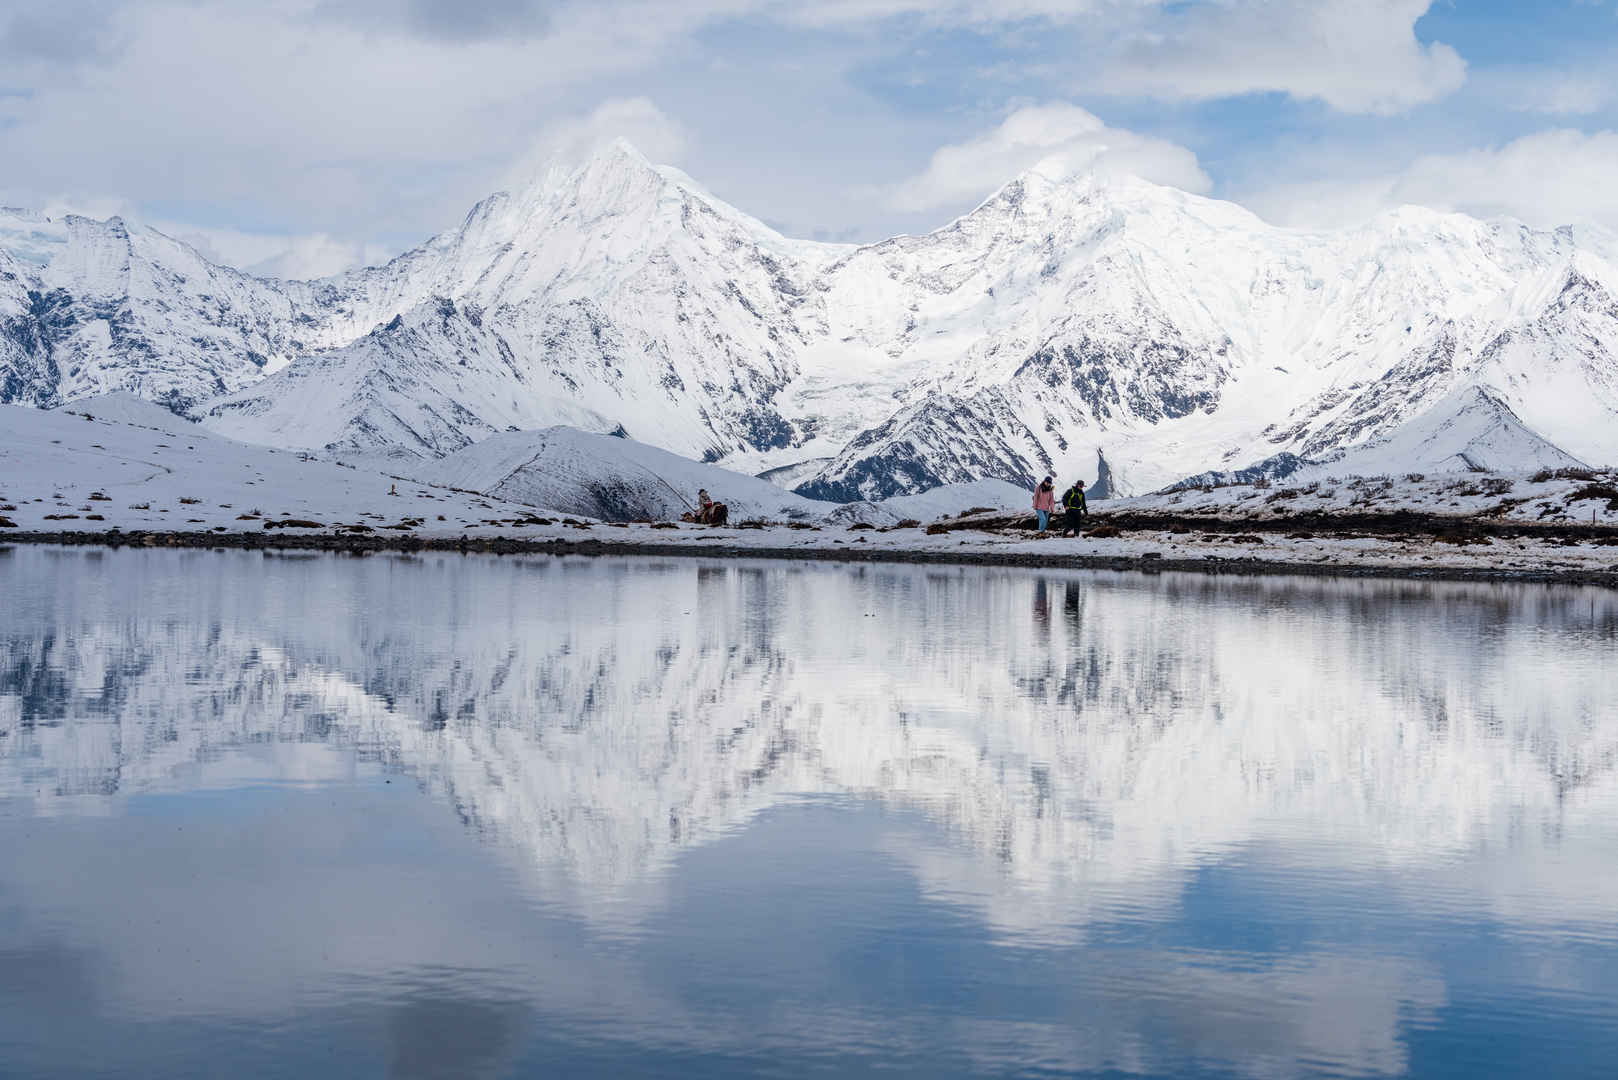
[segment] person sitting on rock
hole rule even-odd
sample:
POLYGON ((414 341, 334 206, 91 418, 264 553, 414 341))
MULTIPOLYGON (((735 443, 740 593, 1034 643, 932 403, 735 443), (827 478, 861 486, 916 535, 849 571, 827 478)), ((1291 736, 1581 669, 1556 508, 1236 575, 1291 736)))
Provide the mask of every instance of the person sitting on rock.
POLYGON ((1075 536, 1081 529, 1084 517, 1087 513, 1084 485, 1084 481, 1080 478, 1063 494, 1062 503, 1066 515, 1064 537, 1075 536))

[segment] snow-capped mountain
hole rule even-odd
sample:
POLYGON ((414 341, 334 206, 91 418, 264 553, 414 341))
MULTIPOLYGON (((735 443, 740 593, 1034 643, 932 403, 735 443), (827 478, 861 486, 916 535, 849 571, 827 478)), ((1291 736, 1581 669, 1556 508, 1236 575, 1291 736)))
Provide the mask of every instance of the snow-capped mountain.
MULTIPOLYGON (((967 471, 1027 483, 1046 468, 1086 477, 1097 445, 1106 448, 1115 490, 1140 492, 1200 469, 1246 463, 1284 451, 1319 458, 1393 431, 1466 385, 1487 387, 1530 428, 1590 461, 1618 460, 1618 318, 1603 282, 1617 282, 1611 237, 1546 233, 1409 208, 1347 233, 1315 234, 1272 228, 1238 207, 1135 181, 1098 182, 1040 167, 946 230, 863 249, 845 265, 879 261, 889 280, 909 283, 900 302, 915 324, 889 328, 895 381, 918 371, 899 392, 906 405, 849 442, 805 487, 821 497, 848 497, 928 478, 919 462, 949 478, 967 471), (1571 395, 1581 403, 1576 413, 1560 404, 1571 395)), ((860 333, 881 333, 852 303, 832 307, 866 318, 860 333)))
POLYGON ((789 446, 802 440, 776 401, 797 370, 792 358, 805 337, 794 310, 802 303, 804 262, 818 256, 819 246, 789 241, 709 195, 675 170, 654 168, 625 143, 614 143, 575 170, 553 168, 526 192, 495 195, 475 207, 459 228, 383 266, 341 278, 328 324, 355 337, 347 347, 311 356, 282 375, 220 401, 209 410, 209 423, 238 437, 431 456, 450 452, 497 431, 577 423, 607 431, 614 427, 687 456, 708 459, 789 446))
POLYGON ((326 306, 328 289, 305 284, 268 281, 213 264, 189 246, 151 228, 129 226, 118 217, 100 222, 72 215, 59 220, 0 209, 0 246, 11 250, 0 258, 0 400, 47 407, 104 393, 124 390, 183 411, 255 382, 304 353, 332 342, 316 314, 326 306))
POLYGON ((526 189, 485 199, 458 227, 385 265, 314 283, 270 282, 211 265, 180 242, 118 221, 0 219, 0 355, 0 398, 42 405, 121 388, 190 412, 220 432, 252 441, 400 458, 436 459, 504 431, 566 425, 627 435, 682 455, 785 481, 816 500, 874 499, 988 477, 1028 487, 1043 472, 1088 479, 1105 450, 1113 494, 1139 493, 1196 472, 1231 469, 1280 455, 1324 461, 1372 441, 1398 446, 1400 428, 1473 389, 1508 412, 1530 446, 1592 463, 1618 459, 1618 239, 1596 230, 1539 231, 1406 207, 1355 230, 1315 233, 1271 227, 1240 207, 1127 178, 1102 180, 1045 163, 1008 184, 975 210, 936 232, 857 247, 790 241, 619 141, 574 167, 553 167, 526 189))

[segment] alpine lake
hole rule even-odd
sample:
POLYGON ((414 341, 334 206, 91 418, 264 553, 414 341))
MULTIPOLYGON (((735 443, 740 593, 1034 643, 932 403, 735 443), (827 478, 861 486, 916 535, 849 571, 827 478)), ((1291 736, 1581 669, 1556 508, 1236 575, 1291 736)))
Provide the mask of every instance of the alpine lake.
POLYGON ((0 1076, 11 1077, 1611 1077, 1618 1074, 1618 592, 1576 587, 675 559, 68 549, 0 547, 0 1076))

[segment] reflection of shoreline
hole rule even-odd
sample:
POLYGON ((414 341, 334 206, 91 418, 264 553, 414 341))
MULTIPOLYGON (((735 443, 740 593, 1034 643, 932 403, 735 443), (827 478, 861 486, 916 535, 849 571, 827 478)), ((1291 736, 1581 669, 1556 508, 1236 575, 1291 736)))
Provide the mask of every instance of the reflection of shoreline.
MULTIPOLYGON (((582 913, 634 918, 679 850, 708 843, 784 799, 803 794, 851 795, 924 811, 956 841, 905 855, 927 890, 977 907, 1004 934, 1058 937, 1118 907, 1164 908, 1199 864, 1298 821, 1405 868, 1459 857, 1483 844, 1548 852, 1568 828, 1599 832, 1617 799, 1618 736, 1602 649, 1618 628, 1618 596, 1382 583, 1139 581, 948 570, 404 559, 358 563, 124 552, 135 575, 107 566, 66 593, 8 563, 24 601, 0 646, 0 798, 33 800, 36 813, 60 812, 63 798, 188 789, 194 765, 260 742, 338 744, 414 777, 582 913)), ((1544 888, 1584 913, 1592 901, 1550 881, 1544 888)), ((1610 901, 1618 892, 1600 874, 1576 882, 1610 901)))

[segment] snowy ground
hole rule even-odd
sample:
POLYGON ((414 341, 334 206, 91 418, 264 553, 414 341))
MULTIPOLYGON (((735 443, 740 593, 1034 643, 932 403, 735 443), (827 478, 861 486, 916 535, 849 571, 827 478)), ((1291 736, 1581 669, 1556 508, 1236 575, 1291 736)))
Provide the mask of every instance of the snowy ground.
POLYGON ((289 519, 317 523, 318 532, 340 525, 360 534, 369 531, 402 532, 432 527, 440 530, 505 531, 510 527, 485 524, 532 517, 532 508, 414 483, 394 481, 384 475, 223 438, 155 406, 119 395, 69 412, 0 406, 0 523, 1 538, 11 532, 138 530, 221 532, 282 532, 265 524, 289 519))
POLYGON ((1263 564, 1325 571, 1606 576, 1618 584, 1618 505, 1585 494, 1618 478, 1442 476, 1417 480, 1356 480, 1315 488, 1223 488, 1189 491, 1104 504, 1096 521, 1123 524, 1121 536, 1042 539, 983 515, 979 527, 929 534, 922 528, 876 528, 832 522, 717 529, 686 525, 610 525, 548 513, 540 508, 441 488, 225 439, 142 402, 101 402, 102 414, 0 407, 0 541, 7 536, 141 531, 290 538, 331 537, 437 542, 499 538, 543 544, 588 542, 601 553, 659 547, 700 552, 999 561, 1056 566, 1106 560, 1213 569, 1263 564), (1358 529, 1360 535, 1307 534, 1274 526, 1302 513, 1385 514, 1401 510, 1450 514, 1459 526, 1474 521, 1537 526, 1528 536, 1437 537, 1434 532, 1358 529), (1146 515, 1180 519, 1149 528, 1146 515), (1231 523, 1251 522, 1253 531, 1231 530, 1231 523), (1591 517, 1613 530, 1588 530, 1591 517), (1583 524, 1587 537, 1566 531, 1583 524), (1211 528, 1187 527, 1200 518, 1211 528))
POLYGON ((1267 486, 1240 485, 1183 490, 1108 503, 1108 511, 1117 514, 1169 514, 1262 522, 1320 513, 1339 515, 1383 515, 1413 513, 1452 516, 1456 518, 1546 525, 1571 524, 1618 526, 1618 470, 1548 469, 1535 473, 1509 475, 1448 472, 1434 475, 1366 476, 1312 481, 1298 485, 1276 480, 1267 486))

